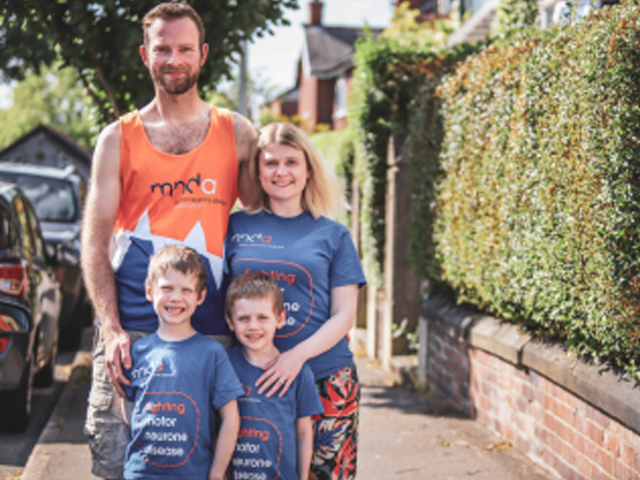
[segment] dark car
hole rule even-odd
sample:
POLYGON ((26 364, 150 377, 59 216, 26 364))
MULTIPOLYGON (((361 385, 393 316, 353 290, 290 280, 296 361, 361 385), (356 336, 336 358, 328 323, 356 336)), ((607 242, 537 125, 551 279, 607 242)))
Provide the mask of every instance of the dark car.
POLYGON ((30 200, 40 221, 45 242, 57 251, 56 255, 60 261, 55 275, 62 287, 63 301, 60 322, 60 343, 63 348, 75 348, 79 342, 83 327, 91 324, 92 310, 82 280, 80 261, 80 234, 83 202, 86 190, 86 182, 73 165, 63 168, 28 164, 0 163, 0 179, 17 184, 30 200))
POLYGON ((52 384, 58 347, 61 293, 59 284, 55 278, 54 270, 56 259, 48 256, 38 219, 28 199, 16 185, 0 182, 0 413, 0 428, 15 431, 24 430, 28 424, 30 414, 33 385, 47 386, 52 384))

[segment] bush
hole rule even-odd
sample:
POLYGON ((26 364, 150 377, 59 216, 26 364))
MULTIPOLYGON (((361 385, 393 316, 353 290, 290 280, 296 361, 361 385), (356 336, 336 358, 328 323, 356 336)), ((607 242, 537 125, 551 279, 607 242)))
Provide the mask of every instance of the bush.
MULTIPOLYGON (((354 157, 353 144, 350 133, 347 129, 334 131, 320 132, 309 135, 311 140, 333 172, 337 175, 340 181, 348 203, 350 206, 352 189, 354 157)), ((349 227, 350 220, 348 208, 345 208, 345 215, 337 219, 349 227)))
POLYGON ((465 62, 439 89, 444 136, 440 164, 431 162, 438 179, 422 202, 429 205, 432 232, 434 260, 421 260, 421 271, 456 288, 461 298, 542 334, 562 339, 575 351, 594 360, 610 360, 635 375, 640 358, 640 190, 640 116, 640 13, 635 5, 598 10, 583 23, 560 32, 546 31, 499 46, 492 46, 465 62))
MULTIPOLYGON (((397 10, 393 23, 397 26, 386 30, 377 40, 370 36, 356 44, 354 83, 349 102, 349 122, 353 137, 356 159, 355 174, 361 190, 361 245, 365 270, 369 282, 380 287, 382 283, 382 268, 384 261, 387 152, 390 133, 406 133, 411 103, 422 83, 433 75, 441 75, 442 67, 449 68, 449 56, 442 52, 446 36, 452 29, 453 21, 439 21, 432 25, 418 25, 415 20, 417 13, 404 5, 397 10)), ((470 46, 462 46, 454 52, 469 51, 470 46)), ((452 58, 459 59, 457 52, 452 58)))

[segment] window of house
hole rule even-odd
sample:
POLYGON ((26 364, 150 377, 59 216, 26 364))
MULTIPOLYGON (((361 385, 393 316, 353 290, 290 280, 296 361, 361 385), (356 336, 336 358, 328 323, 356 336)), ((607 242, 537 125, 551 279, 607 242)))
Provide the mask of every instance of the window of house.
POLYGON ((337 80, 335 84, 335 90, 334 95, 335 107, 333 117, 336 118, 343 117, 347 115, 347 106, 348 86, 348 82, 346 76, 342 75, 337 80))

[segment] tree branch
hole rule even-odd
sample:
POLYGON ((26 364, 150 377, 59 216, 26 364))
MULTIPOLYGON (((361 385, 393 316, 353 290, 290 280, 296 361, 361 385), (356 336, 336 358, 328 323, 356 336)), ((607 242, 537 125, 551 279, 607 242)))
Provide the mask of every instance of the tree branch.
MULTIPOLYGON (((93 102, 98 108, 101 112, 103 118, 112 118, 113 116, 109 110, 105 108, 102 102, 92 89, 90 84, 85 75, 79 66, 76 66, 76 70, 81 81, 85 89, 91 98, 93 102)), ((112 119, 115 120, 115 118, 112 119)))

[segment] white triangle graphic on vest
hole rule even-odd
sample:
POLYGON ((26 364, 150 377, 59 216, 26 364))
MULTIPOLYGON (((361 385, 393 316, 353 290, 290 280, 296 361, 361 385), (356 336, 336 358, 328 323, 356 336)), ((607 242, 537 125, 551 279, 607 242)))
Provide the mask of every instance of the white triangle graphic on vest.
POLYGON ((222 282, 223 266, 223 258, 210 253, 206 249, 206 237, 200 222, 197 222, 183 241, 168 237, 153 235, 150 230, 150 221, 147 209, 141 216, 134 230, 123 232, 115 236, 116 248, 112 261, 112 265, 115 270, 119 268, 125 256, 130 245, 129 237, 135 237, 152 242, 154 249, 154 254, 166 245, 184 244, 192 248, 204 257, 208 262, 217 288, 219 288, 222 282))

